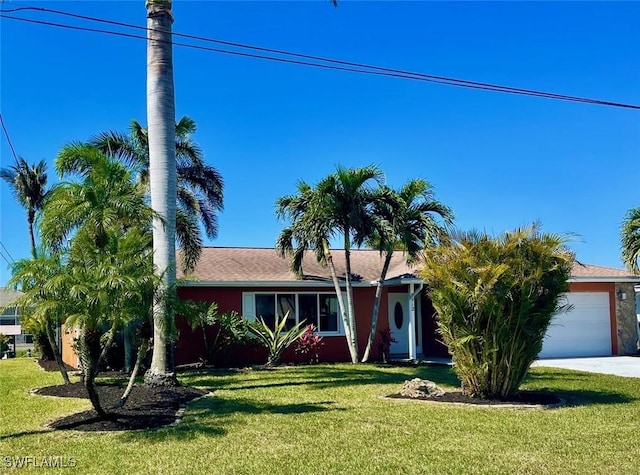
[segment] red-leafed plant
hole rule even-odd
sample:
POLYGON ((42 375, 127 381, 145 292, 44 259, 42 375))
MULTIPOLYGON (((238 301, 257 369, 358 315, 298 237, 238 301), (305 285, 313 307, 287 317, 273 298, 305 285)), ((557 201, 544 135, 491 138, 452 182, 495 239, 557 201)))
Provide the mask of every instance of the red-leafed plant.
POLYGON ((390 348, 392 343, 397 343, 397 340, 393 336, 393 334, 389 327, 387 327, 378 331, 378 347, 384 364, 390 360, 390 348))
POLYGON ((308 355, 310 359, 309 363, 313 364, 319 362, 319 353, 320 349, 324 344, 322 341, 323 337, 317 334, 315 325, 311 324, 306 327, 305 331, 298 341, 297 345, 296 352, 304 355, 308 355))

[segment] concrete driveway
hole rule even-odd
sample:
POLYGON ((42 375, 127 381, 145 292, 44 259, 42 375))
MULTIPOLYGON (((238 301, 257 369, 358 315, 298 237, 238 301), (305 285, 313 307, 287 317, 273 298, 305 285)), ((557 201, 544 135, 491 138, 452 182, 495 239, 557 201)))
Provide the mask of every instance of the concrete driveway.
POLYGON ((619 376, 640 378, 640 357, 620 356, 612 356, 610 357, 565 358, 563 359, 544 359, 535 361, 532 366, 535 367, 548 367, 566 369, 597 373, 617 375, 619 376))

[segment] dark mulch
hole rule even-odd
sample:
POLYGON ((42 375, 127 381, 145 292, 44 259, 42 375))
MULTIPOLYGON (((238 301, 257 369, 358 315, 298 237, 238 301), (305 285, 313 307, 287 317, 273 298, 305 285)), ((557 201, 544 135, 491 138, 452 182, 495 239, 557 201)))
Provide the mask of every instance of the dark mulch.
POLYGON ((549 406, 561 404, 563 402, 561 398, 550 393, 531 391, 523 391, 511 398, 507 399, 489 399, 473 398, 463 394, 459 391, 446 392, 442 397, 424 398, 412 398, 404 396, 398 393, 386 396, 390 398, 401 399, 411 399, 422 400, 446 403, 459 403, 475 405, 504 405, 549 406))
MULTIPOLYGON (((146 429, 154 429, 174 423, 177 419, 177 414, 181 406, 191 400, 204 395, 205 391, 189 387, 155 388, 135 385, 125 406, 119 409, 112 408, 119 400, 124 390, 124 385, 97 385, 97 390, 103 407, 108 413, 107 419, 98 419, 96 411, 90 410, 70 415, 49 424, 52 428, 60 430, 71 429, 83 431, 112 431, 146 429)), ((79 382, 69 385, 50 386, 37 390, 38 395, 65 397, 88 398, 85 387, 79 382)))

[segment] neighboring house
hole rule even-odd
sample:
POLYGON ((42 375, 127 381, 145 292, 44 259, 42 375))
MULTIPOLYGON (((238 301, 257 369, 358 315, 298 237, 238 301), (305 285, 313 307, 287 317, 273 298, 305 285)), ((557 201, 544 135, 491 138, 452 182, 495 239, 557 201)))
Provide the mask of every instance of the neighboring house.
MULTIPOLYGON (((235 310, 247 318, 264 317, 266 321, 273 321, 275 314, 284 315, 289 309, 292 321, 305 320, 316 325, 325 342, 320 357, 322 361, 349 361, 349 356, 329 269, 319 265, 311 253, 306 256, 303 265, 303 277, 299 279, 289 270, 288 260, 282 257, 273 249, 208 247, 203 249, 202 256, 194 272, 180 284, 179 295, 183 298, 217 303, 220 312, 235 310)), ((555 318, 549 330, 540 357, 596 356, 637 353, 637 326, 634 287, 640 279, 623 270, 575 264, 567 297, 574 310, 555 318)), ((405 358, 448 356, 446 348, 439 341, 433 308, 415 268, 408 267, 401 252, 396 252, 393 257, 383 291, 378 326, 378 330, 389 327, 397 341, 391 348, 392 355, 405 358)), ((354 279, 354 297, 360 354, 364 349, 369 331, 376 284, 383 262, 380 252, 372 250, 353 250, 351 256, 354 279)), ((196 361, 205 355, 201 332, 198 336, 182 322, 178 322, 179 337, 175 354, 177 364, 196 361)), ((336 250, 332 255, 338 275, 344 276, 344 251, 336 250)), ((295 359, 292 351, 284 356, 295 359)), ((372 356, 378 357, 377 347, 372 356)))
POLYGON ((31 335, 23 333, 20 321, 20 313, 18 308, 10 304, 23 294, 21 292, 7 288, 0 288, 0 333, 10 337, 10 351, 14 352, 17 349, 31 347, 33 342, 31 335))

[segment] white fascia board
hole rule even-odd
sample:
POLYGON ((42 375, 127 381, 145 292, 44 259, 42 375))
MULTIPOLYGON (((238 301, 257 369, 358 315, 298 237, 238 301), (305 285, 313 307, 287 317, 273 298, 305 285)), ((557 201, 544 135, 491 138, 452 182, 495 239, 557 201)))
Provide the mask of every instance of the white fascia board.
MULTIPOLYGON (((321 287, 334 288, 333 282, 315 281, 310 281, 305 281, 183 281, 178 283, 178 287, 275 287, 298 287, 302 288, 309 287, 321 287)), ((369 282, 353 282, 352 287, 369 287, 373 284, 369 282)), ((341 287, 346 287, 345 283, 341 281, 341 287)))
POLYGON ((568 279, 568 282, 583 282, 606 283, 633 283, 640 282, 640 276, 638 277, 626 276, 628 277, 572 277, 568 279))
MULTIPOLYGON (((417 284, 424 283, 422 279, 414 277, 412 278, 398 278, 386 279, 384 282, 384 286, 402 285, 409 284, 417 284)), ((377 285, 378 281, 371 281, 371 285, 373 286, 377 285)))
POLYGON ((5 334, 3 335, 11 336, 20 335, 22 332, 21 325, 0 325, 0 333, 5 334))

